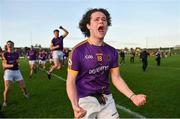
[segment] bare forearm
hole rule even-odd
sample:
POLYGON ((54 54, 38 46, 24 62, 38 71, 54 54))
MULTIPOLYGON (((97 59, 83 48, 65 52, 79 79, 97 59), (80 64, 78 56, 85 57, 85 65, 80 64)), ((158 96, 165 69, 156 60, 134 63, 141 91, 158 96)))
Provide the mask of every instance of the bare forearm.
POLYGON ((76 88, 75 81, 74 81, 67 79, 66 84, 66 88, 68 96, 71 102, 73 108, 78 105, 77 96, 77 92, 76 88))
POLYGON ((53 50, 59 48, 59 45, 55 45, 57 46, 50 46, 50 50, 53 50))
POLYGON ((67 34, 69 34, 69 32, 64 28, 61 29, 67 34))
POLYGON ((112 81, 114 86, 122 93, 127 97, 129 98, 134 94, 132 90, 128 87, 124 80, 120 77, 116 79, 113 79, 112 81))
POLYGON ((145 104, 146 102, 146 95, 142 94, 135 95, 133 92, 127 85, 120 75, 119 70, 119 68, 114 68, 116 69, 112 69, 111 72, 111 76, 113 85, 122 93, 132 101, 136 106, 140 106, 145 104))
POLYGON ((3 64, 3 68, 6 68, 4 69, 8 68, 12 68, 13 66, 13 64, 3 64))
POLYGON ((61 26, 60 29, 62 29, 65 33, 64 32, 63 37, 66 37, 69 33, 66 29, 61 26))

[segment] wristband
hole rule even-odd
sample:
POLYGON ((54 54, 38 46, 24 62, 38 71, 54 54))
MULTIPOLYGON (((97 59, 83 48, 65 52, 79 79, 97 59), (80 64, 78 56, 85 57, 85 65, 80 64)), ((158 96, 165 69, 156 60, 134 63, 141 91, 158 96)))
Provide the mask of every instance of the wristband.
POLYGON ((131 99, 135 94, 134 93, 128 98, 131 99))

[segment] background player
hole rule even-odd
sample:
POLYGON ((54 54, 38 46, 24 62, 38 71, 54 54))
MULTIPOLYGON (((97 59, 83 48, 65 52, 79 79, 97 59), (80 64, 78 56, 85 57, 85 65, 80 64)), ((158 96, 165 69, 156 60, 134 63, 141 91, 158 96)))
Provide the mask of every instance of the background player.
POLYGON ((10 89, 10 84, 14 82, 15 81, 17 81, 18 82, 20 87, 23 92, 23 95, 27 98, 29 97, 23 78, 19 69, 19 54, 16 52, 14 52, 14 43, 11 41, 7 41, 7 51, 3 53, 2 58, 2 63, 4 70, 4 88, 5 86, 4 93, 4 99, 3 106, 7 106, 8 97, 9 87, 10 89))
POLYGON ((50 47, 50 50, 53 51, 53 56, 54 64, 50 69, 48 72, 48 78, 51 79, 51 73, 56 69, 60 69, 62 65, 63 57, 64 53, 63 55, 63 40, 69 33, 66 29, 61 26, 58 28, 64 31, 64 34, 60 36, 59 35, 59 30, 55 29, 57 30, 54 30, 54 36, 56 36, 52 39, 50 47))
POLYGON ((34 71, 36 74, 36 70, 37 66, 36 68, 37 63, 36 65, 37 61, 36 63, 38 55, 36 51, 33 47, 32 45, 31 48, 27 53, 27 56, 29 61, 30 71, 29 78, 32 79, 32 75, 34 71))
POLYGON ((42 50, 39 54, 39 61, 40 59, 39 66, 42 67, 44 69, 46 69, 46 63, 48 59, 48 55, 46 51, 44 50, 42 50))

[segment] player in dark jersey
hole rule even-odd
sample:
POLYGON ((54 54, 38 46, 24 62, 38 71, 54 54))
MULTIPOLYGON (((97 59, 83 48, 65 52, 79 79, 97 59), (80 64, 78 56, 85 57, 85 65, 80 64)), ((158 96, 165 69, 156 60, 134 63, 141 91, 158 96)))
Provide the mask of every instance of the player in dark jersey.
POLYGON ((36 72, 36 68, 38 67, 36 67, 37 63, 36 65, 37 61, 37 56, 38 56, 36 51, 33 47, 32 45, 31 49, 27 52, 27 55, 29 62, 30 69, 29 78, 32 79, 32 76, 33 72, 36 72))
POLYGON ((69 33, 66 29, 61 26, 59 28, 64 31, 64 34, 60 36, 59 35, 59 30, 55 29, 57 30, 54 30, 54 36, 55 36, 52 40, 51 42, 50 49, 52 51, 53 61, 54 59, 54 64, 50 69, 48 72, 48 78, 51 79, 51 73, 56 69, 60 69, 62 67, 63 55, 64 55, 63 52, 63 40, 69 33))
POLYGON ((83 16, 82 20, 80 21, 79 26, 84 35, 88 38, 84 41, 76 46, 72 51, 70 55, 68 71, 67 79, 66 84, 67 89, 67 93, 73 107, 74 113, 75 118, 112 118, 118 118, 119 116, 115 106, 115 103, 109 88, 109 74, 111 74, 112 82, 116 88, 126 96, 137 106, 145 105, 144 104, 146 101, 146 96, 142 94, 137 95, 132 91, 128 87, 122 78, 119 72, 118 59, 118 53, 116 49, 107 44, 103 41, 106 34, 108 28, 111 24, 111 19, 110 15, 107 10, 103 9, 98 9, 94 8, 96 9, 91 9, 86 12, 83 16))
POLYGON ((161 52, 159 51, 157 51, 155 55, 156 56, 155 60, 156 58, 157 66, 160 66, 161 60, 161 52))
POLYGON ((52 52, 49 52, 48 55, 48 57, 50 65, 53 65, 53 61, 52 52))
POLYGON ((20 84, 19 85, 23 92, 23 95, 27 98, 29 97, 23 78, 19 69, 19 54, 16 52, 14 52, 14 43, 11 41, 7 41, 7 51, 3 53, 2 58, 2 63, 4 70, 4 88, 5 86, 4 93, 4 99, 3 106, 7 106, 8 96, 8 95, 10 84, 14 82, 15 81, 16 81, 20 84))
POLYGON ((144 72, 146 71, 148 64, 148 57, 150 54, 145 50, 147 49, 143 49, 141 53, 140 52, 140 57, 142 61, 142 68, 144 72))
POLYGON ((40 60, 39 64, 44 70, 46 68, 46 64, 48 57, 48 55, 46 51, 44 50, 43 49, 41 53, 39 53, 39 60, 40 60))

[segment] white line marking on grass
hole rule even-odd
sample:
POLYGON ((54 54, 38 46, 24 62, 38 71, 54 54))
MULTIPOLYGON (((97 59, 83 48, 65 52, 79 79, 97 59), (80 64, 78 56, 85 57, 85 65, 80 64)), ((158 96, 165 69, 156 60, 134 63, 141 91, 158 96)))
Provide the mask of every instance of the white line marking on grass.
POLYGON ((145 119, 146 117, 136 112, 134 112, 129 109, 128 109, 125 107, 118 104, 116 104, 116 107, 121 110, 134 116, 138 118, 144 118, 145 119))
POLYGON ((61 79, 63 81, 67 81, 65 79, 53 73, 51 74, 57 78, 61 79))
MULTIPOLYGON (((144 118, 145 119, 146 117, 136 112, 134 112, 127 108, 118 104, 116 104, 116 106, 118 109, 123 111, 131 115, 132 115, 137 118, 144 118)), ((53 73, 52 74, 52 75, 61 80, 66 82, 66 78, 65 80, 64 78, 53 73)), ((47 71, 46 71, 41 68, 40 69, 40 70, 45 71, 47 74, 47 71)))

